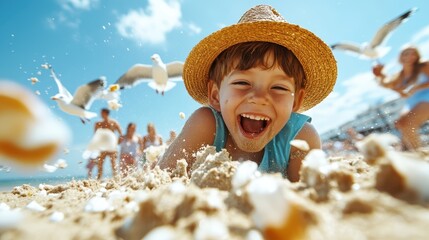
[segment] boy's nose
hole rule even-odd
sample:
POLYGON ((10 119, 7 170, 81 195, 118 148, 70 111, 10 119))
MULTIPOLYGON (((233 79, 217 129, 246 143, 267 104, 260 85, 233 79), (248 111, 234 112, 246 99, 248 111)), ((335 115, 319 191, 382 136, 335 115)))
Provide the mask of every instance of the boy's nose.
POLYGON ((252 103, 257 104, 261 104, 265 105, 268 102, 267 97, 268 95, 266 91, 262 89, 254 89, 251 93, 249 97, 249 102, 252 103))

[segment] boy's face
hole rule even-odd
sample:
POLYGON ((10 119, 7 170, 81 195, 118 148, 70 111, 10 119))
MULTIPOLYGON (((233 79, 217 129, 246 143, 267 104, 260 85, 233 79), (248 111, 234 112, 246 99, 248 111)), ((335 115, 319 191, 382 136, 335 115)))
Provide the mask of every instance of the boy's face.
POLYGON ((223 79, 219 87, 215 84, 210 85, 210 102, 213 107, 220 112, 236 146, 246 152, 258 152, 262 150, 286 124, 290 117, 292 111, 298 110, 303 96, 303 91, 295 92, 295 88, 294 79, 285 74, 281 68, 275 67, 271 69, 254 68, 244 71, 234 70, 223 79))

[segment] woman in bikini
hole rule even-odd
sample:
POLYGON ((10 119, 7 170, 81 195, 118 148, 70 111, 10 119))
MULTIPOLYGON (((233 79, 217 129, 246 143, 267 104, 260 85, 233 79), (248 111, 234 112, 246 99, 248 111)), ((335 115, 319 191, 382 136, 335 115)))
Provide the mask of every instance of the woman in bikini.
POLYGON ((422 125, 429 120, 429 61, 421 61, 419 52, 417 48, 412 46, 408 46, 401 51, 399 58, 402 68, 399 72, 391 77, 388 81, 388 77, 382 73, 383 65, 377 65, 373 67, 373 72, 376 77, 378 77, 382 86, 389 88, 399 93, 405 100, 405 105, 400 117, 396 120, 395 125, 402 135, 402 140, 404 147, 408 150, 415 150, 423 146, 419 133, 422 125))

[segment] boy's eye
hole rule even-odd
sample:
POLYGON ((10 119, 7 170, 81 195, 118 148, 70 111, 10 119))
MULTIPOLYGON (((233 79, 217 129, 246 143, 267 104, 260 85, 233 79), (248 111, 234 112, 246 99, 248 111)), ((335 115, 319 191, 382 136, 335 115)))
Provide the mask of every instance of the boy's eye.
POLYGON ((275 90, 288 91, 292 91, 288 88, 283 86, 275 86, 271 88, 275 90))
POLYGON ((248 82, 244 81, 236 81, 231 84, 234 85, 245 86, 250 85, 248 82))

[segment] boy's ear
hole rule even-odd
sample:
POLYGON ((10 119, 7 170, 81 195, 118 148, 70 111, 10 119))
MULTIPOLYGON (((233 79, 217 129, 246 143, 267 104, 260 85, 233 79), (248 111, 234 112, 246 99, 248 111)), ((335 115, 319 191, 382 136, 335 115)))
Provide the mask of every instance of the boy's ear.
POLYGON ((216 111, 220 112, 220 104, 219 93, 219 89, 216 83, 212 80, 211 79, 208 83, 208 95, 209 105, 215 109, 216 111))
POLYGON ((299 91, 295 93, 293 109, 293 112, 297 112, 301 106, 302 103, 304 98, 305 92, 305 90, 304 89, 300 89, 299 91))

